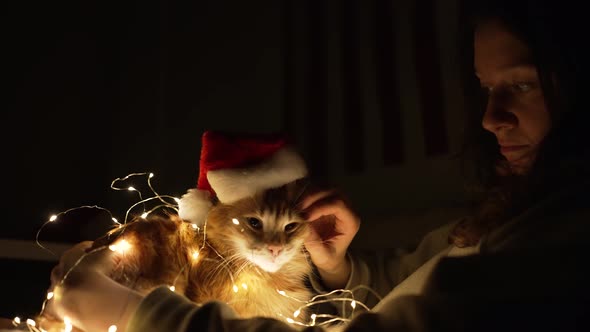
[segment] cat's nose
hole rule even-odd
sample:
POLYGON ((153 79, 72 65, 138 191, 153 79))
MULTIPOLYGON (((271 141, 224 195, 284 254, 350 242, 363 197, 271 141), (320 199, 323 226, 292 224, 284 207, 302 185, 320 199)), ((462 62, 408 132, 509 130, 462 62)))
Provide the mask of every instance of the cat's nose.
POLYGON ((268 245, 268 249, 274 257, 278 256, 282 250, 283 248, 283 246, 281 245, 274 245, 270 244, 272 245, 268 245))

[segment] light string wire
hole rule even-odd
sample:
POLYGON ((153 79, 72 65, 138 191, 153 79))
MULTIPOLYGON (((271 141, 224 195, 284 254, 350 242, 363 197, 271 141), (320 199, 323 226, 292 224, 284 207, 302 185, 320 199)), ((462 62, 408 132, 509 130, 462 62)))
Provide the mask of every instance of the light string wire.
MULTIPOLYGON (((293 318, 285 316, 279 313, 288 323, 299 326, 318 326, 336 323, 349 322, 352 317, 357 306, 367 311, 371 310, 367 305, 355 299, 354 293, 362 289, 370 292, 381 301, 381 297, 376 291, 364 285, 360 285, 349 290, 345 289, 337 289, 329 292, 316 295, 308 300, 302 300, 290 296, 283 291, 277 289, 277 293, 303 304, 293 313, 293 318), (310 321, 306 323, 296 320, 301 311, 323 303, 348 303, 352 309, 348 317, 339 316, 330 314, 318 313, 311 314, 310 321), (325 320, 318 323, 317 318, 325 318, 325 320)), ((178 204, 180 200, 174 196, 157 194, 150 181, 154 177, 154 173, 141 172, 139 173, 131 173, 124 177, 113 180, 111 184, 111 189, 120 191, 124 190, 137 192, 140 200, 132 205, 127 209, 123 223, 118 222, 109 210, 95 205, 93 206, 86 205, 70 209, 52 216, 41 226, 36 235, 36 242, 39 247, 50 252, 54 255, 56 254, 41 244, 39 240, 40 233, 47 224, 54 222, 64 215, 74 210, 85 208, 93 208, 105 211, 109 214, 112 220, 121 229, 120 237, 125 230, 131 211, 138 206, 143 205, 143 211, 141 218, 145 218, 151 213, 159 209, 170 208, 178 213, 178 204), (125 181, 135 176, 144 176, 147 175, 147 184, 153 196, 144 199, 142 193, 132 186, 126 188, 114 186, 117 182, 125 181), (146 203, 157 199, 162 203, 148 210, 146 203), (172 199, 176 203, 171 203, 166 199, 172 199)), ((227 271, 233 285, 233 289, 236 293, 238 287, 235 283, 235 278, 230 267, 230 263, 213 247, 207 242, 206 225, 206 220, 202 230, 197 224, 191 224, 197 233, 202 233, 202 243, 197 251, 193 252, 193 257, 183 266, 174 279, 173 284, 169 286, 171 291, 175 291, 175 284, 186 268, 192 265, 199 256, 199 252, 206 246, 214 251, 222 261, 222 265, 227 271)), ((74 263, 61 279, 59 285, 63 285, 64 281, 86 256, 107 248, 113 251, 124 251, 126 246, 119 247, 115 244, 100 246, 85 253, 74 263)), ((47 332, 38 326, 32 318, 23 322, 18 316, 13 319, 13 326, 21 327, 23 323, 30 332, 47 332)), ((40 317, 44 312, 48 301, 54 297, 53 292, 49 292, 42 304, 40 317)), ((73 329, 71 323, 66 316, 64 320, 65 327, 63 332, 69 332, 73 329)), ((108 332, 116 332, 116 325, 110 325, 108 332)))

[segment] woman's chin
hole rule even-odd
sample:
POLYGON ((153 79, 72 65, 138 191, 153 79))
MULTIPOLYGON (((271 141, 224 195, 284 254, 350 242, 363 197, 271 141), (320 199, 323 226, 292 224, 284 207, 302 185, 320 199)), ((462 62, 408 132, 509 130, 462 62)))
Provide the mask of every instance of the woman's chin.
POLYGON ((513 174, 522 175, 527 174, 531 167, 535 159, 535 155, 533 153, 519 154, 512 154, 508 153, 503 155, 504 156, 509 166, 511 171, 513 174))
POLYGON ((533 159, 527 156, 518 159, 512 160, 508 160, 508 163, 513 174, 522 175, 523 175, 527 174, 531 167, 533 160, 533 159))

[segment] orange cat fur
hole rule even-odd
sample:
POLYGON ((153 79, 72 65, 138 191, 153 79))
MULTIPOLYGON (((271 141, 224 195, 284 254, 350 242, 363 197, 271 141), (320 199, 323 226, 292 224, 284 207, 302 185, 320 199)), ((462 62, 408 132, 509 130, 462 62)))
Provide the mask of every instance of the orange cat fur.
MULTIPOLYGON (((181 219, 175 214, 151 215, 144 219, 138 218, 122 227, 111 231, 94 242, 93 248, 112 244, 119 245, 123 239, 130 244, 129 250, 119 254, 122 258, 110 275, 113 279, 145 294, 159 285, 173 286, 175 291, 198 303, 214 300, 225 302, 235 310, 241 317, 264 316, 284 319, 292 316, 312 295, 304 281, 312 270, 303 243, 308 231, 308 223, 302 219, 295 207, 303 189, 300 180, 275 189, 270 189, 228 205, 216 202, 210 211, 205 225, 196 230, 192 224, 181 219)), ((310 314, 303 308, 298 318, 305 320, 310 314)))

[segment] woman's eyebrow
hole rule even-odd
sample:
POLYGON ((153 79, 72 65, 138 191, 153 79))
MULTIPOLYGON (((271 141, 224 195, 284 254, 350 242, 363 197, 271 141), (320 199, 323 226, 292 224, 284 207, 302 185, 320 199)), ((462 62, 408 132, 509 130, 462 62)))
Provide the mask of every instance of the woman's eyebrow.
POLYGON ((518 63, 520 64, 506 65, 501 67, 497 69, 492 71, 490 75, 486 75, 485 70, 483 74, 475 68, 475 76, 481 80, 482 76, 488 79, 492 78, 492 81, 495 76, 505 77, 507 75, 523 74, 527 74, 536 73, 536 68, 533 64, 527 63, 518 63), (491 77, 486 77, 487 76, 493 76, 491 77))

